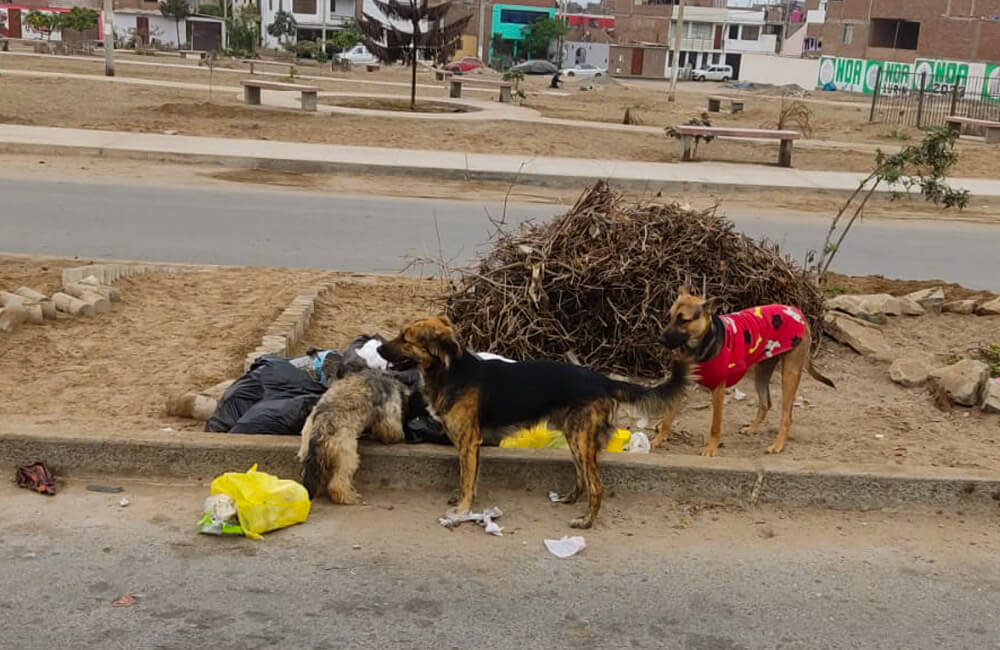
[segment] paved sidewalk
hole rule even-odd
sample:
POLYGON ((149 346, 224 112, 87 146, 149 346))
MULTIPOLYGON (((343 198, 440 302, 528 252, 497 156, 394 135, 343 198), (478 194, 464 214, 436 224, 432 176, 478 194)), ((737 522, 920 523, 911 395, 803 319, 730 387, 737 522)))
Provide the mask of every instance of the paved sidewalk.
MULTIPOLYGON (((840 192, 854 190, 860 178, 859 173, 787 169, 768 166, 705 162, 693 163, 658 163, 417 150, 135 133, 0 124, 0 151, 11 153, 66 154, 89 154, 139 159, 168 160, 278 169, 300 172, 366 172, 550 184, 577 184, 598 179, 608 179, 626 187, 655 191, 668 186, 685 189, 739 186, 783 190, 830 190, 840 192)), ((1000 179, 958 179, 951 181, 978 196, 1000 196, 1000 179)))

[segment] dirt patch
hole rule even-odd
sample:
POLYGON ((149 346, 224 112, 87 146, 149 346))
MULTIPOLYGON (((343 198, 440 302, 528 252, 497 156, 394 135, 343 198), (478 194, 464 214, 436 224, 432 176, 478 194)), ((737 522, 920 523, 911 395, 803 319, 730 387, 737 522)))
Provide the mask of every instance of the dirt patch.
MULTIPOLYGON (((163 427, 201 429, 198 423, 164 416, 165 397, 177 391, 202 388, 242 373, 242 359, 257 346, 267 326, 300 291, 328 274, 320 272, 277 269, 219 268, 192 273, 172 274, 155 273, 119 280, 123 298, 110 312, 91 319, 74 319, 24 327, 9 335, 0 335, 0 419, 7 428, 64 427, 84 431, 119 429, 155 430, 163 427)), ((42 290, 51 290, 60 280, 55 264, 0 258, 0 287, 30 282, 42 290)))
POLYGON ((344 349, 358 334, 381 335, 390 339, 397 334, 404 323, 415 318, 442 313, 443 309, 440 299, 444 292, 444 285, 439 280, 411 278, 403 276, 357 276, 338 281, 334 289, 317 300, 312 321, 295 352, 300 353, 311 347, 344 349))
POLYGON ((828 276, 827 287, 830 293, 865 294, 876 294, 885 293, 897 296, 905 295, 920 290, 937 287, 942 287, 948 300, 958 300, 987 297, 996 295, 986 291, 971 290, 954 283, 948 283, 937 280, 912 280, 892 279, 881 276, 847 276, 830 272, 828 276))
POLYGON ((408 113, 410 112, 440 114, 473 112, 481 110, 475 107, 460 105, 443 102, 417 101, 413 110, 406 99, 390 99, 355 97, 324 97, 320 99, 320 103, 335 106, 372 110, 378 110, 408 113))
MULTIPOLYGON (((41 125, 146 132, 174 131, 178 134, 452 151, 668 162, 680 161, 680 145, 659 133, 579 129, 569 138, 565 128, 528 122, 466 120, 442 124, 436 121, 386 117, 305 114, 300 111, 244 107, 230 85, 226 91, 139 86, 86 80, 17 77, 8 75, 0 77, 0 113, 41 125)), ((668 103, 663 92, 614 84, 598 86, 592 91, 544 92, 542 80, 525 80, 529 97, 524 105, 541 111, 544 115, 602 122, 620 122, 626 108, 636 107, 646 126, 663 126, 683 122, 703 110, 704 95, 690 92, 678 94, 678 103, 668 103)), ((851 104, 821 105, 831 115, 814 119, 814 138, 870 143, 892 129, 867 123, 863 108, 851 104)), ((840 148, 801 147, 797 148, 792 162, 797 168, 869 171, 875 154, 840 148)), ((698 148, 700 160, 775 165, 778 146, 717 139, 698 148)), ((754 128, 774 119, 781 104, 779 99, 755 98, 743 114, 713 116, 714 124, 754 128)), ((993 177, 995 170, 994 153, 987 147, 963 143, 959 145, 962 156, 953 171, 956 176, 993 177)), ((371 92, 373 83, 404 95, 408 89, 393 70, 385 76, 353 73, 339 81, 330 76, 329 89, 371 92)), ((205 70, 134 66, 127 74, 166 80, 181 74, 180 81, 207 84, 205 70)), ((61 63, 38 57, 1 57, 3 67, 62 70, 61 63)), ((421 96, 443 96, 443 84, 420 89, 421 96)), ((95 67, 97 63, 73 61, 68 67, 95 67)), ((239 77, 230 74, 223 83, 235 86, 239 77)))
MULTIPOLYGON (((110 430, 156 431, 163 428, 201 430, 202 424, 163 415, 166 396, 180 390, 199 389, 241 373, 244 356, 256 347, 266 327, 300 291, 322 279, 337 281, 335 289, 317 301, 314 319, 295 353, 310 347, 344 347, 359 333, 394 335, 407 319, 443 312, 440 281, 398 276, 371 276, 266 268, 218 268, 189 274, 153 274, 120 280, 124 300, 109 313, 90 320, 70 320, 23 328, 0 339, 0 428, 21 431, 64 429, 91 433, 110 430)), ((815 364, 838 385, 835 391, 805 377, 798 395, 803 398, 784 456, 794 460, 992 468, 1000 467, 1000 417, 972 409, 938 412, 924 389, 905 389, 888 380, 887 364, 870 361, 831 341, 825 341, 815 364)), ((891 319, 884 331, 896 356, 931 356, 942 365, 1000 340, 1000 318, 945 314, 891 319)), ((748 398, 727 397, 721 456, 758 457, 774 439, 778 415, 772 410, 765 432, 753 437, 737 433, 740 425, 752 419, 757 403, 749 380, 737 386, 748 398)), ((668 446, 669 453, 697 455, 710 425, 707 392, 693 389, 668 446)), ((47 292, 57 286, 60 268, 81 262, 0 257, 0 286, 31 284, 47 292)), ((847 286, 880 288, 896 293, 918 285, 907 283, 868 285, 869 279, 836 279, 847 286)), ((780 386, 777 379, 771 389, 776 408, 780 401, 780 386)), ((947 289, 948 298, 961 296, 957 289, 947 289)))

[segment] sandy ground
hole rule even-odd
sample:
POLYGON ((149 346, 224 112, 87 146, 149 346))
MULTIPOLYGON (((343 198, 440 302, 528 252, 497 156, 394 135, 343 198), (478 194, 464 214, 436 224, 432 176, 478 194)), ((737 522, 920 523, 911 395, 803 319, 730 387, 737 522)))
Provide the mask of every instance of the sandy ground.
MULTIPOLYGON (((300 290, 321 278, 338 278, 336 290, 318 302, 313 321, 298 349, 346 346, 359 333, 393 336, 407 319, 442 312, 441 281, 389 276, 378 277, 258 268, 215 268, 187 274, 153 274, 120 281, 123 297, 111 313, 89 320, 69 320, 22 328, 0 340, 0 427, 25 431, 63 427, 92 432, 112 429, 200 429, 202 424, 164 416, 166 397, 185 390, 198 390, 241 373, 243 357, 256 346, 263 331, 300 290)), ((839 387, 833 391, 806 377, 799 392, 802 399, 786 453, 790 459, 989 468, 1000 467, 1000 418, 971 409, 938 412, 923 389, 904 389, 888 381, 887 365, 870 361, 828 340, 815 363, 839 387)), ((942 365, 989 343, 999 343, 1000 318, 947 315, 892 319, 885 332, 898 356, 929 355, 942 365)), ((760 456, 773 438, 778 416, 772 411, 764 433, 753 437, 737 433, 739 426, 752 418, 757 403, 748 379, 737 387, 749 396, 740 402, 730 395, 724 426, 722 456, 760 456)), ((667 448, 670 453, 698 454, 710 422, 707 393, 694 389, 667 448)), ((48 292, 58 284, 58 268, 69 262, 0 257, 0 287, 14 288, 28 283, 48 292)), ((868 278, 855 283, 891 290, 889 281, 868 278)), ((776 404, 781 401, 777 381, 771 390, 776 404)))
MULTIPOLYGON (((457 123, 362 116, 304 114, 299 112, 243 107, 237 93, 157 88, 69 79, 37 79, 0 75, 0 122, 150 132, 175 131, 180 134, 443 150, 672 162, 680 160, 680 145, 664 136, 596 129, 576 130, 544 124, 500 122, 465 121, 457 123)), ((619 123, 626 107, 636 107, 645 124, 663 126, 682 123, 701 112, 705 91, 682 93, 678 102, 668 105, 661 91, 623 86, 617 83, 597 84, 593 90, 581 92, 576 81, 560 92, 545 92, 541 79, 528 79, 525 86, 528 96, 524 104, 549 116, 619 123)), ((863 109, 855 104, 815 104, 814 138, 899 146, 883 125, 869 125, 863 109)), ((869 171, 874 156, 869 152, 799 147, 793 158, 796 168, 869 171)), ((700 160, 775 164, 778 146, 715 140, 699 147, 700 160)), ((319 81, 324 90, 404 95, 405 87, 352 83, 358 81, 401 82, 401 70, 390 69, 377 73, 340 73, 345 82, 319 81)), ((755 95, 744 114, 719 114, 713 123, 754 128, 775 120, 782 99, 755 95)), ((97 73, 100 63, 11 56, 0 58, 0 68, 97 73)), ((208 83, 206 70, 123 65, 119 76, 208 83)), ((963 176, 993 176, 995 152, 988 148, 962 144, 962 157, 952 173, 963 176)), ((241 75, 218 73, 218 84, 236 87, 241 75)), ((443 96, 443 84, 419 91, 423 97, 443 96)), ((421 80, 430 82, 430 73, 422 73, 421 80)))
MULTIPOLYGON (((267 186, 268 190, 278 189, 338 194, 393 196, 420 198, 495 200, 570 205, 578 198, 581 188, 558 188, 501 182, 449 180, 408 176, 405 183, 392 176, 340 174, 307 174, 202 165, 112 159, 78 156, 43 157, 0 153, 0 169, 6 177, 43 178, 67 178, 90 182, 161 184, 196 187, 221 186, 236 183, 248 186, 267 186)), ((675 198, 701 208, 717 204, 724 212, 728 206, 769 206, 781 210, 830 215, 835 214, 844 199, 824 191, 778 192, 738 188, 728 189, 720 188, 709 192, 690 191, 677 194, 675 198)), ((916 197, 895 201, 877 194, 866 207, 866 218, 893 219, 927 219, 984 223, 1000 223, 1000 197, 973 197, 965 210, 942 210, 916 197)), ((630 199, 649 199, 649 193, 625 192, 630 199)))

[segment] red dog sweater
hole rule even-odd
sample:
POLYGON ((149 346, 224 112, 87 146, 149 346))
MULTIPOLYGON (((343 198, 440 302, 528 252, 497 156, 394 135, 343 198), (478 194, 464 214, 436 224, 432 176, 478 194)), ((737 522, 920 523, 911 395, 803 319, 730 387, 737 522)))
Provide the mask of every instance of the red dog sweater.
POLYGON ((801 311, 794 307, 772 304, 752 308, 729 314, 719 316, 719 320, 724 328, 724 343, 719 353, 713 358, 698 364, 699 384, 712 389, 724 383, 728 387, 735 385, 753 365, 764 359, 774 357, 789 351, 803 340, 806 329, 806 322, 801 311))

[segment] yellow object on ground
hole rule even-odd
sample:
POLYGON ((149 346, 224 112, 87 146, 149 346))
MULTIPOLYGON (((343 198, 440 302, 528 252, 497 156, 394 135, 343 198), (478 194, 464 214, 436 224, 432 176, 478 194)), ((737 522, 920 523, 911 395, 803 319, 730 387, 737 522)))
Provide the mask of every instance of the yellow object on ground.
MULTIPOLYGON (((562 432, 547 429, 544 425, 538 425, 529 429, 523 429, 500 442, 500 447, 541 448, 566 448, 568 444, 562 432)), ((613 435, 606 449, 609 452, 623 452, 630 441, 631 433, 628 429, 618 429, 613 435)))
POLYGON ((500 447, 565 448, 568 446, 567 442, 563 433, 559 431, 550 430, 544 425, 538 425, 529 429, 522 429, 515 434, 500 441, 500 447))
POLYGON ((630 441, 631 433, 629 430, 623 429, 617 429, 608 444, 606 451, 611 452, 623 452, 630 441))
POLYGON ((309 515, 311 504, 306 488, 295 481, 282 479, 263 472, 258 472, 256 463, 247 473, 226 473, 214 479, 211 485, 211 494, 226 494, 235 501, 239 521, 246 536, 253 538, 260 538, 262 533, 304 522, 309 515))

